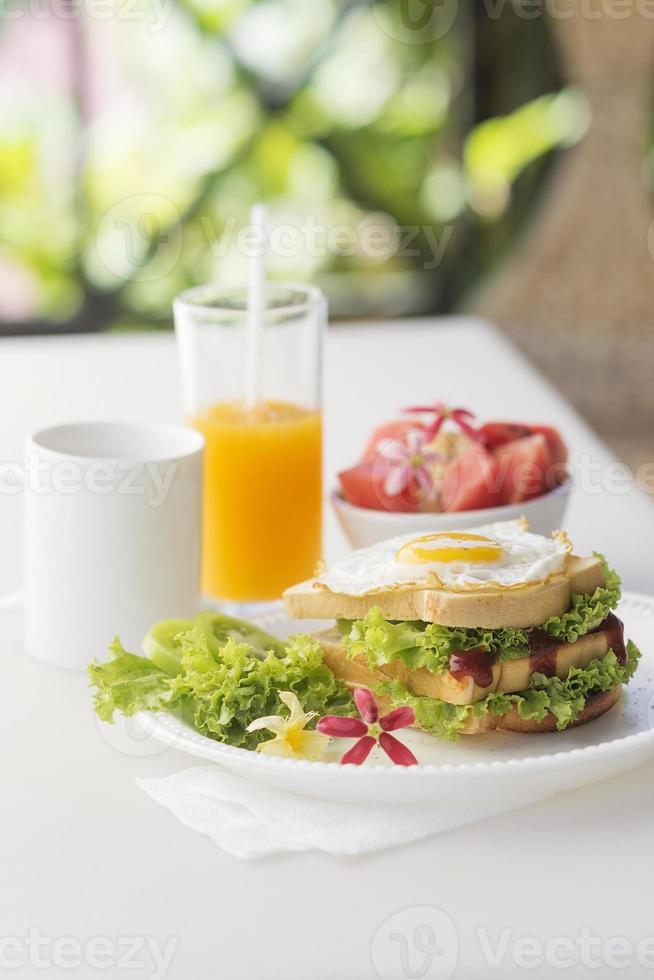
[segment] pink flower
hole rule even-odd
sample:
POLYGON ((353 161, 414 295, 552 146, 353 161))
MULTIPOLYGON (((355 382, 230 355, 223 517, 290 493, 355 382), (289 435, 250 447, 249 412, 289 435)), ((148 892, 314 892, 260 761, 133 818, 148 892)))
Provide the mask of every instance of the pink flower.
POLYGON ((390 732, 415 724, 415 714, 413 708, 406 706, 396 708, 380 718, 377 704, 371 692, 365 688, 357 688, 354 692, 354 699, 361 717, 355 718, 331 715, 325 716, 318 721, 316 728, 320 733, 334 737, 357 738, 355 745, 346 752, 340 760, 341 764, 350 764, 361 765, 367 758, 374 745, 378 743, 394 764, 403 766, 418 765, 417 760, 411 751, 390 732))
POLYGON ((470 438, 477 442, 483 442, 483 437, 480 432, 471 425, 469 421, 475 418, 474 414, 465 408, 450 408, 440 401, 431 406, 414 406, 402 410, 408 413, 430 414, 434 416, 432 421, 427 427, 425 431, 430 440, 436 437, 444 423, 447 419, 451 419, 470 438))
POLYGON ((379 447, 379 456, 389 466, 384 483, 384 491, 389 496, 396 496, 401 494, 415 481, 421 494, 428 495, 434 483, 428 466, 439 458, 436 453, 423 449, 427 439, 424 432, 417 430, 407 432, 402 440, 396 439, 385 440, 379 447))

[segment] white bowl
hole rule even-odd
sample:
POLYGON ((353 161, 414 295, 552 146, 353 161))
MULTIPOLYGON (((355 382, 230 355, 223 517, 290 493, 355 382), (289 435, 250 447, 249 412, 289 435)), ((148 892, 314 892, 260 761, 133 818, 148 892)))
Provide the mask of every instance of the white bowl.
POLYGON ((514 505, 504 505, 499 507, 446 513, 404 513, 370 509, 352 505, 345 500, 339 491, 332 492, 331 499, 340 524, 348 541, 353 548, 360 548, 403 534, 458 530, 496 522, 516 519, 524 515, 527 519, 532 532, 548 535, 562 527, 572 487, 572 480, 568 477, 559 487, 537 498, 514 505))

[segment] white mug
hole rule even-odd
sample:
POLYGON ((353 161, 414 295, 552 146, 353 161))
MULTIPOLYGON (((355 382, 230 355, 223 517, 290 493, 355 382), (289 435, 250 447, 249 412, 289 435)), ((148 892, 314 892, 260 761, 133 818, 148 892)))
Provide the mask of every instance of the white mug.
POLYGON ((150 626, 160 619, 190 617, 197 612, 200 594, 201 491, 203 436, 191 428, 139 422, 86 422, 52 427, 38 432, 27 440, 25 479, 25 636, 27 650, 36 658, 58 666, 83 670, 95 657, 104 657, 108 644, 118 634, 126 649, 139 653, 141 641, 150 626))

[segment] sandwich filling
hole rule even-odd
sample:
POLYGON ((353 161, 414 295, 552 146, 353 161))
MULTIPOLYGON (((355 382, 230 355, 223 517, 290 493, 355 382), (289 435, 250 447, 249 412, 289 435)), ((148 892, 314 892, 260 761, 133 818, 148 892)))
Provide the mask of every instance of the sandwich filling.
MULTIPOLYGON (((344 647, 351 657, 362 653, 371 667, 378 668, 397 660, 410 669, 424 668, 437 676, 452 669, 470 673, 492 669, 494 663, 529 657, 535 662, 545 661, 552 650, 562 644, 575 643, 591 632, 610 627, 612 642, 616 643, 617 617, 610 618, 620 599, 621 589, 619 575, 609 568, 602 556, 597 555, 604 565, 605 584, 595 589, 593 594, 573 594, 569 611, 560 616, 548 618, 540 627, 532 629, 501 628, 493 630, 477 628, 450 627, 424 622, 389 622, 384 619, 378 606, 373 607, 363 619, 355 621, 340 620, 338 626, 344 647)), ((625 644, 620 637, 617 642, 621 652, 625 644)))
POLYGON ((515 706, 524 719, 541 719, 550 711, 556 718, 558 728, 565 728, 577 718, 591 694, 605 692, 629 680, 636 667, 639 654, 633 643, 625 643, 622 624, 613 611, 620 600, 620 577, 598 556, 603 565, 605 582, 591 593, 573 595, 569 610, 530 629, 489 629, 449 627, 419 621, 397 622, 384 620, 379 607, 373 607, 362 620, 339 620, 340 643, 348 659, 375 672, 377 693, 386 696, 394 704, 412 704, 419 726, 442 737, 455 739, 472 718, 503 714, 515 706))
POLYGON ((454 741, 469 727, 470 722, 492 716, 501 717, 515 707, 522 719, 540 721, 550 713, 555 717, 557 730, 562 730, 573 724, 583 711, 589 699, 594 695, 610 691, 629 681, 637 667, 640 653, 631 640, 627 644, 627 661, 621 665, 612 650, 602 659, 591 661, 585 668, 571 667, 565 678, 549 677, 539 672, 531 674, 528 689, 516 693, 494 692, 471 704, 455 704, 436 698, 414 695, 402 682, 394 681, 377 684, 376 694, 388 697, 391 704, 410 704, 414 709, 418 726, 424 730, 449 741, 454 741))

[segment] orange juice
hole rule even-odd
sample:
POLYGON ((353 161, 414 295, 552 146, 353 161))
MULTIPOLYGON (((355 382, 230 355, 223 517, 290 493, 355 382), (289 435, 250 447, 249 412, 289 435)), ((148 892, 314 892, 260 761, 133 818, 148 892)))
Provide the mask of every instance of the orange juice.
POLYGON ((322 483, 321 468, 321 417, 319 412, 284 402, 267 401, 249 410, 240 402, 216 404, 191 421, 205 437, 203 522, 203 591, 213 597, 245 602, 276 599, 291 584, 312 576, 321 554, 322 483))

